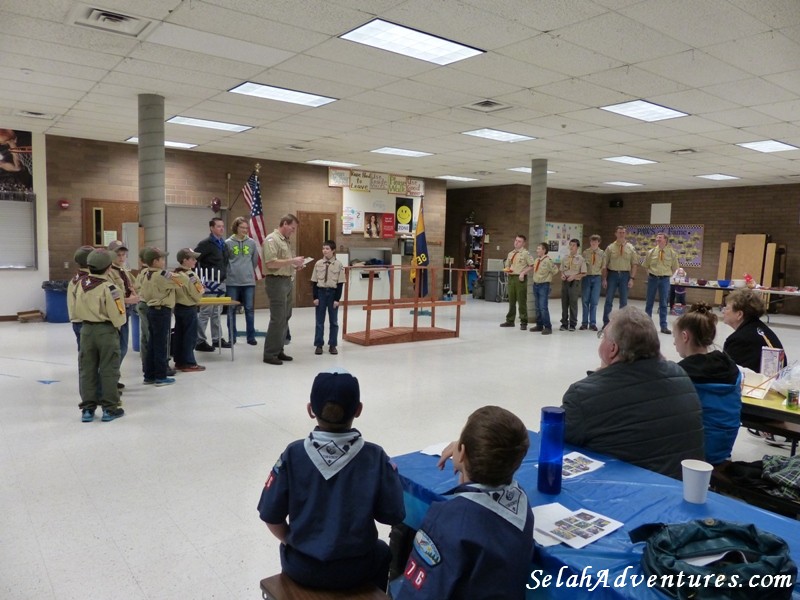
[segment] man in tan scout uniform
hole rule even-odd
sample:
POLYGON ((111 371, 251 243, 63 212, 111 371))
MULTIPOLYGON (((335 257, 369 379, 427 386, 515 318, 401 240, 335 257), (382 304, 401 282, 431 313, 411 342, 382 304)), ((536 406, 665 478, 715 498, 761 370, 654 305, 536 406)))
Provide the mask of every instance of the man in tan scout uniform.
POLYGON ((304 267, 304 257, 293 257, 289 242, 290 237, 296 230, 299 223, 297 217, 290 213, 280 219, 279 227, 266 237, 263 244, 263 263, 265 270, 265 287, 269 300, 270 320, 264 346, 263 363, 278 365, 294 359, 284 353, 284 346, 289 319, 292 311, 293 272, 304 267))
POLYGON ((508 293, 509 309, 504 322, 499 325, 503 327, 514 327, 516 307, 519 306, 520 328, 526 331, 528 322, 527 305, 527 286, 526 277, 528 272, 533 268, 534 260, 525 246, 527 237, 519 233, 514 239, 514 249, 509 253, 505 263, 505 269, 508 279, 508 293))
POLYGON ((667 308, 671 276, 679 267, 677 252, 667 244, 667 235, 662 232, 656 235, 656 246, 647 252, 643 266, 648 273, 645 313, 652 318, 652 311, 656 293, 657 291, 659 296, 659 316, 661 333, 668 334, 672 333, 668 327, 667 316, 668 312, 667 308))
POLYGON ((119 362, 120 352, 119 329, 126 321, 123 292, 107 279, 107 272, 113 261, 113 254, 103 249, 92 251, 86 258, 90 273, 80 281, 75 297, 74 316, 82 321, 79 357, 79 385, 81 400, 82 422, 91 422, 94 418, 96 408, 99 403, 103 410, 102 421, 111 421, 124 415, 117 386, 119 379, 119 362), (98 389, 103 390, 98 398, 98 389))
POLYGON ((613 307, 614 294, 619 290, 619 308, 626 306, 627 302, 628 291, 633 285, 638 264, 635 248, 631 244, 626 242, 626 228, 620 224, 615 231, 616 241, 607 247, 602 272, 602 285, 606 292, 606 297, 603 314, 603 327, 609 323, 609 316, 613 307))

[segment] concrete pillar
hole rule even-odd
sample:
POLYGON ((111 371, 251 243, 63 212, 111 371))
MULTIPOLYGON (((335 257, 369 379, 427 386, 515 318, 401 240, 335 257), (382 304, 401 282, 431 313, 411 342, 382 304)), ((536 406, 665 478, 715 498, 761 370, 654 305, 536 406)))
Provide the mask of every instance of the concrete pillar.
POLYGON ((146 245, 159 247, 166 252, 165 164, 165 127, 164 96, 150 94, 139 94, 138 99, 138 132, 139 196, 139 220, 144 229, 146 245))
MULTIPOLYGON (((536 257, 535 247, 539 242, 546 242, 546 211, 547 203, 546 199, 547 191, 547 159, 531 159, 531 180, 530 191, 528 244, 531 254, 536 257)), ((535 301, 532 290, 532 276, 531 285, 528 291, 528 315, 532 327, 536 319, 535 301)))

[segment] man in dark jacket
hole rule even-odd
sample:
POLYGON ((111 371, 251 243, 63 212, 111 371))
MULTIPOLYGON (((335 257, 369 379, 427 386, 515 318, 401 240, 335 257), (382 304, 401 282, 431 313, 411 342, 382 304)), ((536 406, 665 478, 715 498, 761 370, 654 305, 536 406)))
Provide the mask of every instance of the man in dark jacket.
MULTIPOLYGON (((199 242, 194 249, 199 253, 196 271, 206 284, 206 288, 215 292, 225 290, 226 271, 229 257, 228 250, 224 240, 225 226, 223 219, 216 217, 209 221, 210 235, 199 242)), ((210 352, 221 344, 222 348, 230 348, 230 342, 221 338, 220 311, 218 306, 205 306, 201 305, 199 309, 198 322, 198 342, 196 346, 197 351, 210 352), (209 345, 206 333, 206 326, 211 320, 211 331, 212 345, 209 345)))
POLYGON ((704 459, 704 443, 701 406, 694 385, 681 367, 661 357, 658 333, 651 319, 638 308, 628 306, 613 314, 609 325, 603 330, 599 350, 602 368, 570 386, 563 398, 565 413, 565 439, 567 443, 611 456, 674 478, 681 478, 681 461, 685 459, 704 459))

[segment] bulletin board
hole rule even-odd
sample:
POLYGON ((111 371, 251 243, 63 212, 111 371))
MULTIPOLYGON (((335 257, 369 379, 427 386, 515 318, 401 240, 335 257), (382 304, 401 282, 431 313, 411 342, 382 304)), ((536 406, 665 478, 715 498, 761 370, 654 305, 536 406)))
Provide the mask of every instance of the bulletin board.
MULTIPOLYGON (((549 246, 549 255, 554 262, 560 263, 562 259, 569 255, 569 240, 574 239, 583 240, 583 224, 567 223, 546 222, 546 240, 549 246)), ((532 252, 538 242, 534 242, 532 252)))
POLYGON ((355 233, 368 237, 385 238, 389 237, 394 238, 395 234, 404 235, 409 235, 413 233, 415 225, 419 212, 420 198, 391 193, 387 190, 372 189, 362 191, 343 186, 342 190, 343 196, 343 233, 347 235, 355 233), (409 225, 406 219, 396 219, 395 215, 399 205, 404 204, 401 200, 411 201, 413 205, 412 212, 412 221, 409 225), (380 233, 375 236, 373 228, 367 227, 373 215, 380 224, 379 229, 380 233))
POLYGON ((627 235, 627 241, 634 245, 640 260, 640 264, 644 262, 647 252, 656 246, 656 234, 663 232, 667 234, 668 243, 678 254, 678 261, 680 266, 693 268, 702 266, 702 262, 704 231, 704 225, 651 225, 626 225, 627 235))

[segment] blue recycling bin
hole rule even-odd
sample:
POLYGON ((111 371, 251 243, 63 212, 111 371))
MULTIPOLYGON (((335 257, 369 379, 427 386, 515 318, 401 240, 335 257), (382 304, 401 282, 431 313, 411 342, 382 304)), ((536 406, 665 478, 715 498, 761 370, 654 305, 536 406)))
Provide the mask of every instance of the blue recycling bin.
POLYGON ((45 291, 46 299, 46 305, 45 309, 46 317, 46 321, 50 323, 64 323, 69 322, 69 317, 67 307, 67 296, 66 287, 69 281, 44 281, 42 287, 45 291))

